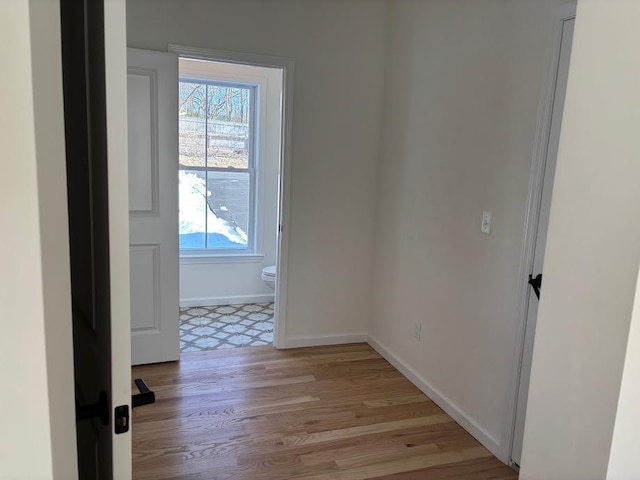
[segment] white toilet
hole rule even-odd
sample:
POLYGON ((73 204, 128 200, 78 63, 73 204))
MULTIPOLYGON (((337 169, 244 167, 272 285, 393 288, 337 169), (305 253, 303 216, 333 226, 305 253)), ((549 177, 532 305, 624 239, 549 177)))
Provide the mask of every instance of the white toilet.
POLYGON ((262 271, 261 278, 270 289, 275 291, 276 281, 276 264, 271 266, 265 267, 262 271))

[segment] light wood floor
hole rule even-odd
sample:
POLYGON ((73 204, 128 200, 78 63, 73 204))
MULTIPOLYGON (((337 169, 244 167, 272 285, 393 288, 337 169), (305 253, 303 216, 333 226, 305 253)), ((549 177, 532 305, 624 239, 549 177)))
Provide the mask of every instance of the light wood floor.
POLYGON ((135 409, 133 417, 133 479, 256 479, 416 479, 517 480, 515 472, 501 463, 371 348, 365 344, 351 345, 278 351, 269 346, 183 354, 181 362, 134 367, 133 378, 142 377, 156 393, 157 403, 135 409))

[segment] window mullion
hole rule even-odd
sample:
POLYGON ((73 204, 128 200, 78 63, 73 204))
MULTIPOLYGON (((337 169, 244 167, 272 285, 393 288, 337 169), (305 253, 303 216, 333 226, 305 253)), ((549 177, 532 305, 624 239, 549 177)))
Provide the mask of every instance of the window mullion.
POLYGON ((209 176, 207 171, 208 163, 208 149, 209 145, 208 128, 208 104, 209 100, 208 89, 209 88, 207 84, 205 84, 205 153, 205 173, 204 171, 205 179, 205 190, 204 194, 205 208, 205 249, 209 248, 208 247, 208 214, 209 210, 208 201, 208 186, 209 176))
POLYGON ((222 172, 239 173, 248 172, 253 170, 253 168, 246 168, 224 167, 214 167, 192 166, 188 166, 180 165, 179 168, 180 170, 191 171, 197 171, 222 172))

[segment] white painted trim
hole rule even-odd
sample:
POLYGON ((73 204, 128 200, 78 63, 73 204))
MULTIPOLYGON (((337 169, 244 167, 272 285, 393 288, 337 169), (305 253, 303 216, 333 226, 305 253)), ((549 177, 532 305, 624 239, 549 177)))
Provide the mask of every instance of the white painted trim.
MULTIPOLYGON (((223 172, 231 172, 235 171, 249 174, 250 187, 249 192, 249 215, 246 248, 236 250, 237 253, 254 254, 263 252, 264 216, 265 166, 267 138, 266 134, 267 116, 267 88, 269 81, 268 76, 254 72, 249 73, 240 66, 225 61, 227 68, 223 74, 215 66, 215 62, 210 62, 208 67, 203 62, 189 63, 189 59, 184 55, 180 55, 186 62, 180 62, 179 71, 179 79, 217 85, 234 85, 249 89, 251 93, 250 97, 249 148, 248 167, 244 169, 231 168, 215 170, 223 172)), ((226 255, 230 254, 228 249, 218 248, 193 250, 180 249, 180 254, 188 256, 197 253, 219 255, 226 255)))
POLYGON ((230 255, 212 254, 193 254, 191 255, 182 253, 180 256, 180 265, 201 264, 220 264, 243 263, 262 263, 264 259, 264 255, 260 254, 234 254, 230 255))
POLYGON ((441 392, 389 349, 371 335, 369 335, 366 342, 427 396, 492 453, 497 456, 501 450, 500 442, 483 429, 475 420, 441 392))
MULTIPOLYGON (((105 73, 105 92, 106 96, 109 210, 110 297, 111 301, 111 401, 113 405, 131 405, 131 351, 129 229, 128 166, 127 63, 126 32, 126 11, 125 0, 111 0, 104 3, 105 73)), ((112 446, 113 478, 128 480, 132 478, 132 431, 122 434, 116 434, 112 432, 112 446)))
POLYGON ((294 348, 320 346, 336 345, 358 343, 363 343, 367 341, 367 334, 361 332, 359 333, 352 333, 337 335, 326 335, 304 336, 295 336, 287 338, 285 347, 279 347, 282 348, 294 348))
POLYGON ((274 346, 278 348, 287 348, 286 327, 286 313, 288 282, 288 254, 290 211, 290 186, 292 155, 293 110, 294 62, 292 58, 208 49, 170 44, 167 50, 183 57, 271 68, 283 69, 282 139, 281 144, 279 200, 279 213, 278 218, 279 228, 277 244, 277 279, 275 305, 274 346))
POLYGON ((513 343, 516 347, 514 351, 513 367, 509 382, 508 392, 511 392, 506 409, 506 422, 502 432, 503 444, 496 456, 505 463, 511 465, 511 456, 513 445, 518 392, 521 373, 529 295, 528 275, 532 272, 545 168, 546 159, 555 93, 555 87, 562 41, 563 23, 576 17, 576 2, 572 1, 554 10, 546 57, 547 70, 545 71, 541 89, 535 138, 529 183, 527 205, 523 234, 523 242, 520 259, 518 289, 518 310, 516 334, 513 343))
POLYGON ((274 294, 258 294, 254 295, 231 296, 221 297, 206 297, 182 299, 180 301, 180 307, 214 306, 221 305, 250 304, 248 303, 266 303, 274 301, 274 294))

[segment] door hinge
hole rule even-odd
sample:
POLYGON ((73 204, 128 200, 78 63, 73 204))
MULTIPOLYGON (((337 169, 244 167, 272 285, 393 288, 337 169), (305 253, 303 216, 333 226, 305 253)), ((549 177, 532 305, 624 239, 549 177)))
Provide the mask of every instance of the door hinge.
POLYGON ((537 298, 540 299, 542 280, 542 274, 538 274, 535 278, 531 275, 529 275, 529 280, 528 282, 532 287, 537 298))
POLYGON ((114 420, 114 426, 115 434, 120 434, 125 433, 129 431, 130 416, 129 415, 129 405, 123 405, 115 407, 114 420))

